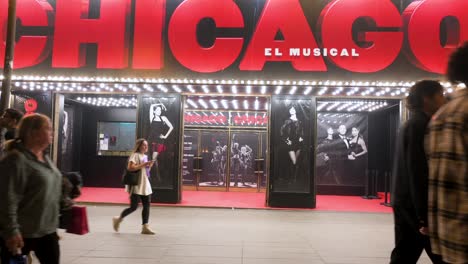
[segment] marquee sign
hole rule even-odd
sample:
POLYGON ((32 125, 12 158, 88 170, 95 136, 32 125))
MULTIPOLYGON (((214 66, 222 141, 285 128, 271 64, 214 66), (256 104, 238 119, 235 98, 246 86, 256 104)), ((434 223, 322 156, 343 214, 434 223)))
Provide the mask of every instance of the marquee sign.
MULTIPOLYGON (((179 67, 194 73, 216 73, 234 68, 237 72, 264 71, 267 63, 287 62, 297 72, 328 72, 331 66, 346 72, 363 73, 375 73, 387 69, 403 52, 414 66, 424 72, 443 74, 449 54, 460 44, 468 39, 468 0, 424 0, 411 2, 401 14, 392 0, 330 0, 313 22, 307 17, 313 10, 304 7, 306 1, 296 0, 272 0, 243 2, 231 0, 181 0, 177 1, 157 0, 17 0, 17 15, 21 25, 18 30, 14 64, 15 69, 26 69, 38 66, 55 69, 75 69, 92 66, 97 69, 161 71, 168 67, 168 59, 179 67), (92 56, 96 63, 89 66, 90 54, 86 54, 85 44, 95 44, 98 50, 92 56), (259 16, 251 19, 245 10, 264 3, 259 16), (201 24, 208 31, 200 32, 201 24), (200 36, 205 38, 200 44, 200 36)), ((5 38, 8 0, 0 0, 0 37, 5 38)), ((0 61, 3 61, 5 42, 0 40, 0 61)))

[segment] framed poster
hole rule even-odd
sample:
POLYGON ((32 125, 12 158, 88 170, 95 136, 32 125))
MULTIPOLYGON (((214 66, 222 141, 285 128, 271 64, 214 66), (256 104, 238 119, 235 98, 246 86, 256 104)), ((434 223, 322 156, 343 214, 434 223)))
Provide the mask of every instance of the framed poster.
POLYGON ((368 147, 368 120, 367 115, 361 113, 326 112, 317 114, 317 141, 318 139, 316 162, 317 185, 354 186, 359 186, 364 187, 366 171, 368 166, 368 147))
POLYGON ((270 206, 290 206, 311 207, 315 206, 314 176, 315 172, 314 167, 314 154, 315 108, 315 101, 309 97, 287 96, 272 96, 272 114, 270 146, 271 151, 270 170, 271 179, 270 190, 270 206))
POLYGON ((153 189, 160 189, 153 193, 157 200, 162 202, 167 201, 177 202, 178 198, 174 195, 179 192, 179 145, 181 141, 180 136, 181 106, 180 95, 144 95, 140 96, 138 112, 138 137, 146 138, 149 146, 148 157, 156 161, 150 172, 150 181, 153 189), (159 190, 167 190, 169 197, 164 198, 165 194, 159 190))

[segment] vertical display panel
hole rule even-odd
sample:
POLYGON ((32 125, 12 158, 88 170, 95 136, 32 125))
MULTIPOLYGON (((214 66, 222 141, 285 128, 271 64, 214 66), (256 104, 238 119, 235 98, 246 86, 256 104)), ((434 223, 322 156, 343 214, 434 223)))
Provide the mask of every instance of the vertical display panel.
POLYGON ((312 98, 295 96, 272 96, 271 117, 272 115, 270 146, 271 151, 270 170, 271 179, 270 188, 269 202, 271 206, 288 207, 315 207, 314 176, 314 149, 315 113, 315 102, 312 98))
POLYGON ((259 135, 261 135, 261 156, 259 156, 259 161, 260 163, 256 169, 257 169, 262 172, 261 174, 260 187, 262 188, 266 188, 267 184, 267 178, 268 174, 267 165, 267 157, 268 153, 267 152, 268 136, 266 132, 263 132, 259 135))
POLYGON ((182 174, 183 184, 186 185, 195 186, 197 183, 196 178, 196 174, 194 170, 194 158, 198 153, 199 135, 198 131, 185 131, 184 134, 183 161, 182 159, 182 174))
POLYGON ((62 112, 60 110, 59 119, 59 123, 58 154, 58 162, 59 168, 63 171, 72 171, 73 163, 74 155, 78 152, 74 149, 76 148, 74 144, 75 137, 78 130, 74 128, 75 112, 75 108, 71 106, 65 105, 62 112))
POLYGON ((144 95, 140 97, 138 112, 138 137, 142 137, 147 139, 149 147, 148 154, 149 159, 156 160, 155 166, 151 169, 150 176, 151 187, 156 190, 153 196, 159 201, 164 202, 177 202, 180 182, 179 179, 179 168, 180 118, 181 104, 179 95, 166 95, 162 96, 156 95, 144 95), (161 190, 168 190, 166 194, 161 190))

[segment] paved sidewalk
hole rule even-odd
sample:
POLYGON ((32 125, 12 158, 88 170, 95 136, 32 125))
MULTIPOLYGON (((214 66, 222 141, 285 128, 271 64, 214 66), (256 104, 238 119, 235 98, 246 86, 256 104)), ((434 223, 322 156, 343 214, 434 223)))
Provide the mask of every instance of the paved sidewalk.
MULTIPOLYGON (((393 222, 391 214, 318 212, 304 211, 246 210, 152 207, 150 222, 157 236, 139 235, 141 208, 122 222, 120 233, 114 233, 111 226, 111 217, 119 214, 124 207, 120 206, 88 206, 88 211, 91 233, 84 236, 62 234, 61 246, 62 250, 62 263, 67 264, 148 263, 253 264, 287 264, 342 263, 371 264, 388 263, 390 252, 393 246, 393 222)), ((431 263, 425 253, 418 263, 431 263)))

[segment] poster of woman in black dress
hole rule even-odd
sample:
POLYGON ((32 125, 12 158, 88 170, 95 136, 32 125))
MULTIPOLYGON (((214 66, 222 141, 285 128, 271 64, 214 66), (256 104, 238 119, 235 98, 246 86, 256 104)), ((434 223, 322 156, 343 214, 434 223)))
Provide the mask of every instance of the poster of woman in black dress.
POLYGON ((307 100, 295 100, 285 99, 283 100, 278 100, 273 105, 273 124, 272 129, 274 129, 273 136, 273 143, 272 147, 274 159, 273 162, 273 176, 275 180, 274 187, 275 191, 309 192, 310 188, 311 172, 310 146, 312 137, 311 128, 311 119, 312 115, 311 108, 311 101, 307 100))
POLYGON ((289 110, 290 117, 284 121, 282 128, 281 126, 280 135, 282 140, 288 153, 289 160, 290 161, 286 163, 289 164, 290 171, 289 175, 290 181, 295 182, 297 181, 297 176, 299 167, 298 161, 300 158, 301 152, 304 147, 304 130, 303 126, 302 121, 297 118, 296 106, 292 105, 289 110))
POLYGON ((149 146, 149 158, 155 160, 155 164, 150 171, 150 180, 153 186, 157 188, 172 188, 174 181, 178 176, 178 129, 180 105, 177 97, 167 97, 143 97, 139 109, 140 113, 139 120, 140 133, 139 137, 147 138, 149 146))
POLYGON ((364 175, 367 168, 367 154, 368 152, 366 143, 363 136, 360 132, 359 128, 353 127, 351 131, 351 138, 349 139, 350 151, 350 161, 351 166, 350 171, 352 175, 350 181, 349 185, 360 185, 364 184, 364 177, 361 176, 364 175))

